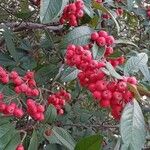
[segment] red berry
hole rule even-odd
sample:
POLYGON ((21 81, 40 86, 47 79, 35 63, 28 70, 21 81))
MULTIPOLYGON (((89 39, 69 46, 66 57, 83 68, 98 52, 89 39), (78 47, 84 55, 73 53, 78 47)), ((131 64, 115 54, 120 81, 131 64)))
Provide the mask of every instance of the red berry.
POLYGON ((98 39, 99 35, 97 32, 95 32, 91 34, 91 40, 96 41, 98 39))
POLYGON ((1 101, 4 97, 3 93, 0 93, 0 99, 1 101))
POLYGON ((110 100, 106 99, 102 99, 99 104, 101 107, 105 108, 110 107, 110 100))
POLYGON ((93 97, 97 100, 101 100, 101 92, 97 91, 96 90, 93 94, 93 97))
POLYGON ((98 32, 99 36, 102 37, 106 38, 108 35, 108 33, 106 31, 102 30, 98 32))
POLYGON ((102 92, 102 98, 104 99, 108 99, 109 101, 112 97, 112 92, 110 90, 106 90, 102 92))
POLYGON ((120 81, 117 86, 117 89, 121 92, 122 92, 127 89, 127 83, 123 81, 120 81))
POLYGON ((65 114, 64 113, 64 111, 65 110, 62 109, 58 110, 58 114, 61 115, 65 114))
POLYGON ((97 40, 96 40, 98 45, 101 46, 105 46, 106 42, 106 41, 104 37, 98 37, 97 40))
POLYGON ((38 96, 39 94, 39 90, 37 89, 33 89, 32 92, 33 97, 34 96, 38 96))
POLYGON ((23 110, 19 108, 15 108, 13 114, 14 116, 18 118, 22 118, 24 114, 23 110))
POLYGON ((3 112, 6 108, 6 104, 2 102, 0 102, 0 112, 3 112))
POLYGON ((107 36, 106 39, 106 44, 109 46, 113 45, 115 41, 114 37, 112 36, 107 36))
POLYGON ((116 92, 113 93, 114 100, 115 98, 118 102, 119 101, 123 99, 122 93, 116 91, 116 92))
POLYGON ((24 146, 21 144, 19 144, 16 149, 17 150, 24 150, 24 146))
POLYGON ((106 90, 107 84, 107 82, 103 80, 99 80, 101 81, 97 81, 96 84, 97 90, 102 91, 102 90, 106 90))
POLYGON ((39 104, 38 106, 37 104, 37 111, 40 112, 44 112, 45 110, 44 106, 39 104))
POLYGON ((19 76, 17 72, 16 71, 12 71, 10 74, 10 77, 11 79, 15 79, 19 76))
POLYGON ((128 82, 135 85, 137 84, 137 80, 136 77, 128 77, 127 82, 128 82))

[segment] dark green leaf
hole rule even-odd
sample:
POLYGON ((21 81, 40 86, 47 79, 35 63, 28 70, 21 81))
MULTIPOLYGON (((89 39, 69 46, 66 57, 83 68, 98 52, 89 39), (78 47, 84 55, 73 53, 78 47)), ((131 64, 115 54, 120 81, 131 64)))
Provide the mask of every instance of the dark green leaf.
POLYGON ((35 130, 34 130, 32 134, 32 135, 28 149, 29 150, 38 150, 38 144, 39 146, 37 134, 35 130))
POLYGON ((69 150, 74 150, 75 144, 75 142, 71 136, 65 129, 58 127, 54 127, 52 130, 52 136, 46 136, 45 134, 45 138, 51 143, 54 144, 56 143, 61 145, 65 147, 69 150))
POLYGON ((51 106, 47 106, 49 107, 47 108, 45 116, 46 116, 45 121, 46 123, 50 123, 50 124, 54 122, 57 116, 57 112, 54 106, 53 105, 49 105, 51 106))
POLYGON ((135 46, 137 48, 139 48, 137 45, 132 42, 128 40, 122 39, 118 39, 120 40, 115 40, 115 44, 123 44, 135 46))
POLYGON ((105 48, 100 48, 95 42, 92 48, 92 53, 93 57, 95 60, 99 60, 103 57, 105 52, 105 48))
POLYGON ((87 137, 80 140, 75 147, 75 150, 101 150, 102 148, 103 137, 100 135, 93 135, 88 137, 87 137))
POLYGON ((10 54, 14 59, 16 62, 18 59, 18 58, 16 50, 15 45, 13 41, 13 36, 11 32, 8 28, 5 27, 4 29, 3 36, 4 36, 7 47, 8 50, 10 54))
POLYGON ((72 81, 73 80, 77 78, 77 74, 79 73, 79 70, 75 68, 72 68, 68 67, 63 70, 65 71, 62 71, 61 80, 61 81, 66 82, 72 81))

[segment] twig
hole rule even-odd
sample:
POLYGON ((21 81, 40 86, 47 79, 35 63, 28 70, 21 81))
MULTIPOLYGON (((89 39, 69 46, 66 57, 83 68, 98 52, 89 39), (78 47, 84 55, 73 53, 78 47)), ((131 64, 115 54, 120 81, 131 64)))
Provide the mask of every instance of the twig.
POLYGON ((15 31, 19 31, 29 29, 45 29, 55 31, 61 30, 63 27, 62 25, 54 26, 48 24, 44 24, 29 22, 20 22, 22 23, 18 22, 5 22, 7 23, 2 23, 0 24, 0 28, 4 28, 6 26, 15 30, 15 31))
POLYGON ((70 126, 77 127, 90 128, 88 127, 97 128, 119 128, 119 126, 117 125, 111 125, 99 124, 95 125, 85 124, 87 125, 83 124, 63 124, 63 126, 70 126))

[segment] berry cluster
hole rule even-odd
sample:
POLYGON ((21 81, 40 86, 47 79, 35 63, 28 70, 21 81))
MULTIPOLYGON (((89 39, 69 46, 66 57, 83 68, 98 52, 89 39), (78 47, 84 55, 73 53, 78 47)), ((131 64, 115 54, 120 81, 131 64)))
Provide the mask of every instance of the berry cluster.
POLYGON ((81 0, 75 0, 77 1, 68 5, 64 8, 63 13, 60 19, 60 23, 63 24, 69 24, 71 26, 77 26, 78 24, 78 20, 83 17, 84 13, 83 9, 84 7, 84 2, 81 0))
POLYGON ((66 92, 68 91, 62 90, 49 96, 48 101, 49 106, 50 104, 54 105, 55 109, 56 108, 58 115, 63 115, 64 113, 63 106, 64 108, 65 103, 71 100, 71 96, 70 93, 66 92))
POLYGON ((114 53, 113 47, 112 47, 114 44, 115 40, 113 36, 109 35, 108 34, 106 31, 100 30, 102 31, 97 32, 93 32, 91 35, 91 39, 92 41, 97 43, 98 46, 103 47, 105 46, 105 52, 104 56, 105 56, 107 61, 109 61, 113 66, 114 67, 119 66, 117 65, 121 65, 125 62, 125 58, 123 56, 113 59, 107 58, 108 57, 112 54, 114 53))
POLYGON ((113 36, 109 35, 108 34, 106 31, 100 30, 102 31, 92 33, 91 35, 91 39, 92 41, 97 43, 97 45, 102 47, 107 46, 112 46, 114 44, 115 40, 113 36))
POLYGON ((94 60, 91 52, 90 49, 85 47, 72 45, 68 45, 65 58, 66 58, 66 62, 69 66, 73 66, 81 70, 78 74, 78 78, 81 85, 82 86, 86 87, 92 94, 101 107, 105 108, 110 107, 111 109, 112 115, 115 119, 119 119, 123 108, 126 103, 131 101, 134 95, 128 90, 127 83, 136 84, 137 80, 133 77, 127 77, 122 80, 114 80, 110 81, 110 79, 101 69, 101 68, 106 66, 105 61, 109 61, 114 67, 116 66, 124 63, 124 57, 122 56, 115 59, 111 59, 107 56, 109 56, 114 53, 113 49, 114 41, 115 41, 113 36, 109 35, 106 31, 102 31, 91 33, 91 38, 92 42, 96 42, 98 46, 103 47, 105 48, 105 52, 104 56, 101 61, 94 60))
POLYGON ((39 121, 43 121, 44 119, 44 113, 45 109, 43 105, 37 103, 32 99, 27 99, 27 111, 30 116, 35 120, 39 121))
POLYGON ((22 109, 18 107, 16 103, 12 102, 9 104, 4 103, 6 102, 1 101, 0 104, 0 112, 7 116, 15 116, 17 118, 22 118, 24 114, 23 110, 22 109))
POLYGON ((16 71, 12 71, 10 74, 10 78, 14 84, 15 86, 15 88, 14 89, 17 94, 23 93, 27 96, 38 96, 39 94, 39 92, 37 88, 36 87, 36 83, 34 79, 34 72, 28 71, 25 75, 24 77, 20 77, 16 71))
POLYGON ((14 85, 15 88, 14 89, 17 94, 23 93, 27 96, 38 96, 39 94, 39 92, 37 88, 36 87, 36 83, 34 79, 34 72, 28 71, 25 75, 24 77, 19 76, 17 72, 15 71, 10 72, 10 73, 6 71, 3 67, 0 67, 0 82, 3 82, 1 83, 6 84, 10 82, 11 81, 14 85))
POLYGON ((21 144, 19 144, 16 148, 16 150, 24 150, 24 146, 21 144))

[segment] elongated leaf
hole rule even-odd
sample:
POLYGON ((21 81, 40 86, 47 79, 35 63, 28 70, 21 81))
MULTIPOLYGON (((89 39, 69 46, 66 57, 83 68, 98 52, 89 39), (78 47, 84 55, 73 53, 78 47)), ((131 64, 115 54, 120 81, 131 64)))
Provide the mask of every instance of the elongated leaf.
POLYGON ((53 123, 55 120, 57 116, 57 112, 54 106, 52 105, 50 105, 50 107, 49 105, 45 115, 46 117, 45 122, 48 123, 53 123))
POLYGON ((62 128, 58 127, 54 127, 52 130, 52 136, 46 136, 45 134, 45 137, 50 143, 55 144, 56 144, 56 143, 61 145, 65 147, 69 150, 74 150, 75 145, 75 141, 74 140, 68 132, 62 128))
POLYGON ((4 36, 7 47, 8 50, 10 54, 13 58, 16 62, 18 59, 17 53, 16 50, 15 45, 13 41, 13 36, 11 32, 8 28, 5 27, 4 29, 3 36, 4 36))
POLYGON ((20 135, 15 128, 15 126, 11 123, 9 122, 9 118, 0 117, 0 119, 2 122, 0 125, 0 150, 15 150, 17 146, 20 142, 20 135))
POLYGON ((144 144, 146 135, 145 124, 143 115, 140 107, 137 101, 135 100, 133 100, 133 103, 128 103, 125 108, 122 115, 120 125, 120 131, 123 143, 122 149, 125 150, 131 149, 134 150, 141 150, 144 144))
POLYGON ((94 1, 93 2, 93 7, 100 10, 104 13, 108 13, 111 17, 115 23, 117 28, 118 34, 120 31, 120 27, 116 19, 113 14, 102 5, 94 1))
POLYGON ((95 42, 92 48, 92 52, 93 56, 94 59, 99 60, 103 57, 105 52, 105 48, 100 48, 95 42))
POLYGON ((106 62, 106 67, 111 75, 114 77, 118 79, 122 79, 122 76, 117 73, 112 65, 108 62, 106 62))
POLYGON ((140 71, 141 71, 145 78, 145 80, 150 82, 150 72, 148 68, 148 65, 146 64, 142 64, 144 65, 139 66, 140 71))
POLYGON ((101 150, 102 149, 102 145, 103 137, 100 135, 94 135, 87 137, 80 140, 75 147, 75 150, 101 150))
POLYGON ((65 34, 65 37, 64 37, 62 42, 61 45, 62 48, 66 48, 68 44, 83 45, 89 44, 90 40, 90 36, 93 31, 92 29, 86 26, 81 26, 79 27, 78 27, 69 32, 66 36, 65 34))
POLYGON ((137 48, 139 48, 137 45, 132 42, 128 40, 122 39, 118 39, 120 40, 115 40, 115 44, 123 44, 135 46, 137 48))
POLYGON ((66 82, 72 81, 73 80, 77 78, 77 73, 78 75, 79 71, 78 69, 74 68, 67 67, 62 73, 61 77, 61 81, 66 82))
POLYGON ((136 55, 138 56, 133 56, 130 58, 128 60, 125 65, 124 70, 124 74, 127 75, 131 74, 135 72, 138 72, 140 67, 141 67, 147 63, 148 61, 148 57, 146 53, 140 53, 138 54, 136 55))
POLYGON ((49 65, 44 66, 37 71, 36 76, 36 81, 40 84, 47 84, 48 81, 50 81, 50 79, 55 77, 55 76, 58 72, 59 69, 58 66, 51 64, 49 65))
POLYGON ((40 19, 42 23, 49 23, 58 16, 61 12, 61 11, 65 5, 67 1, 68 0, 43 0, 41 1, 40 14, 40 19))
POLYGON ((32 135, 28 149, 29 150, 38 150, 38 144, 39 146, 37 134, 35 130, 34 130, 32 134, 32 135))

